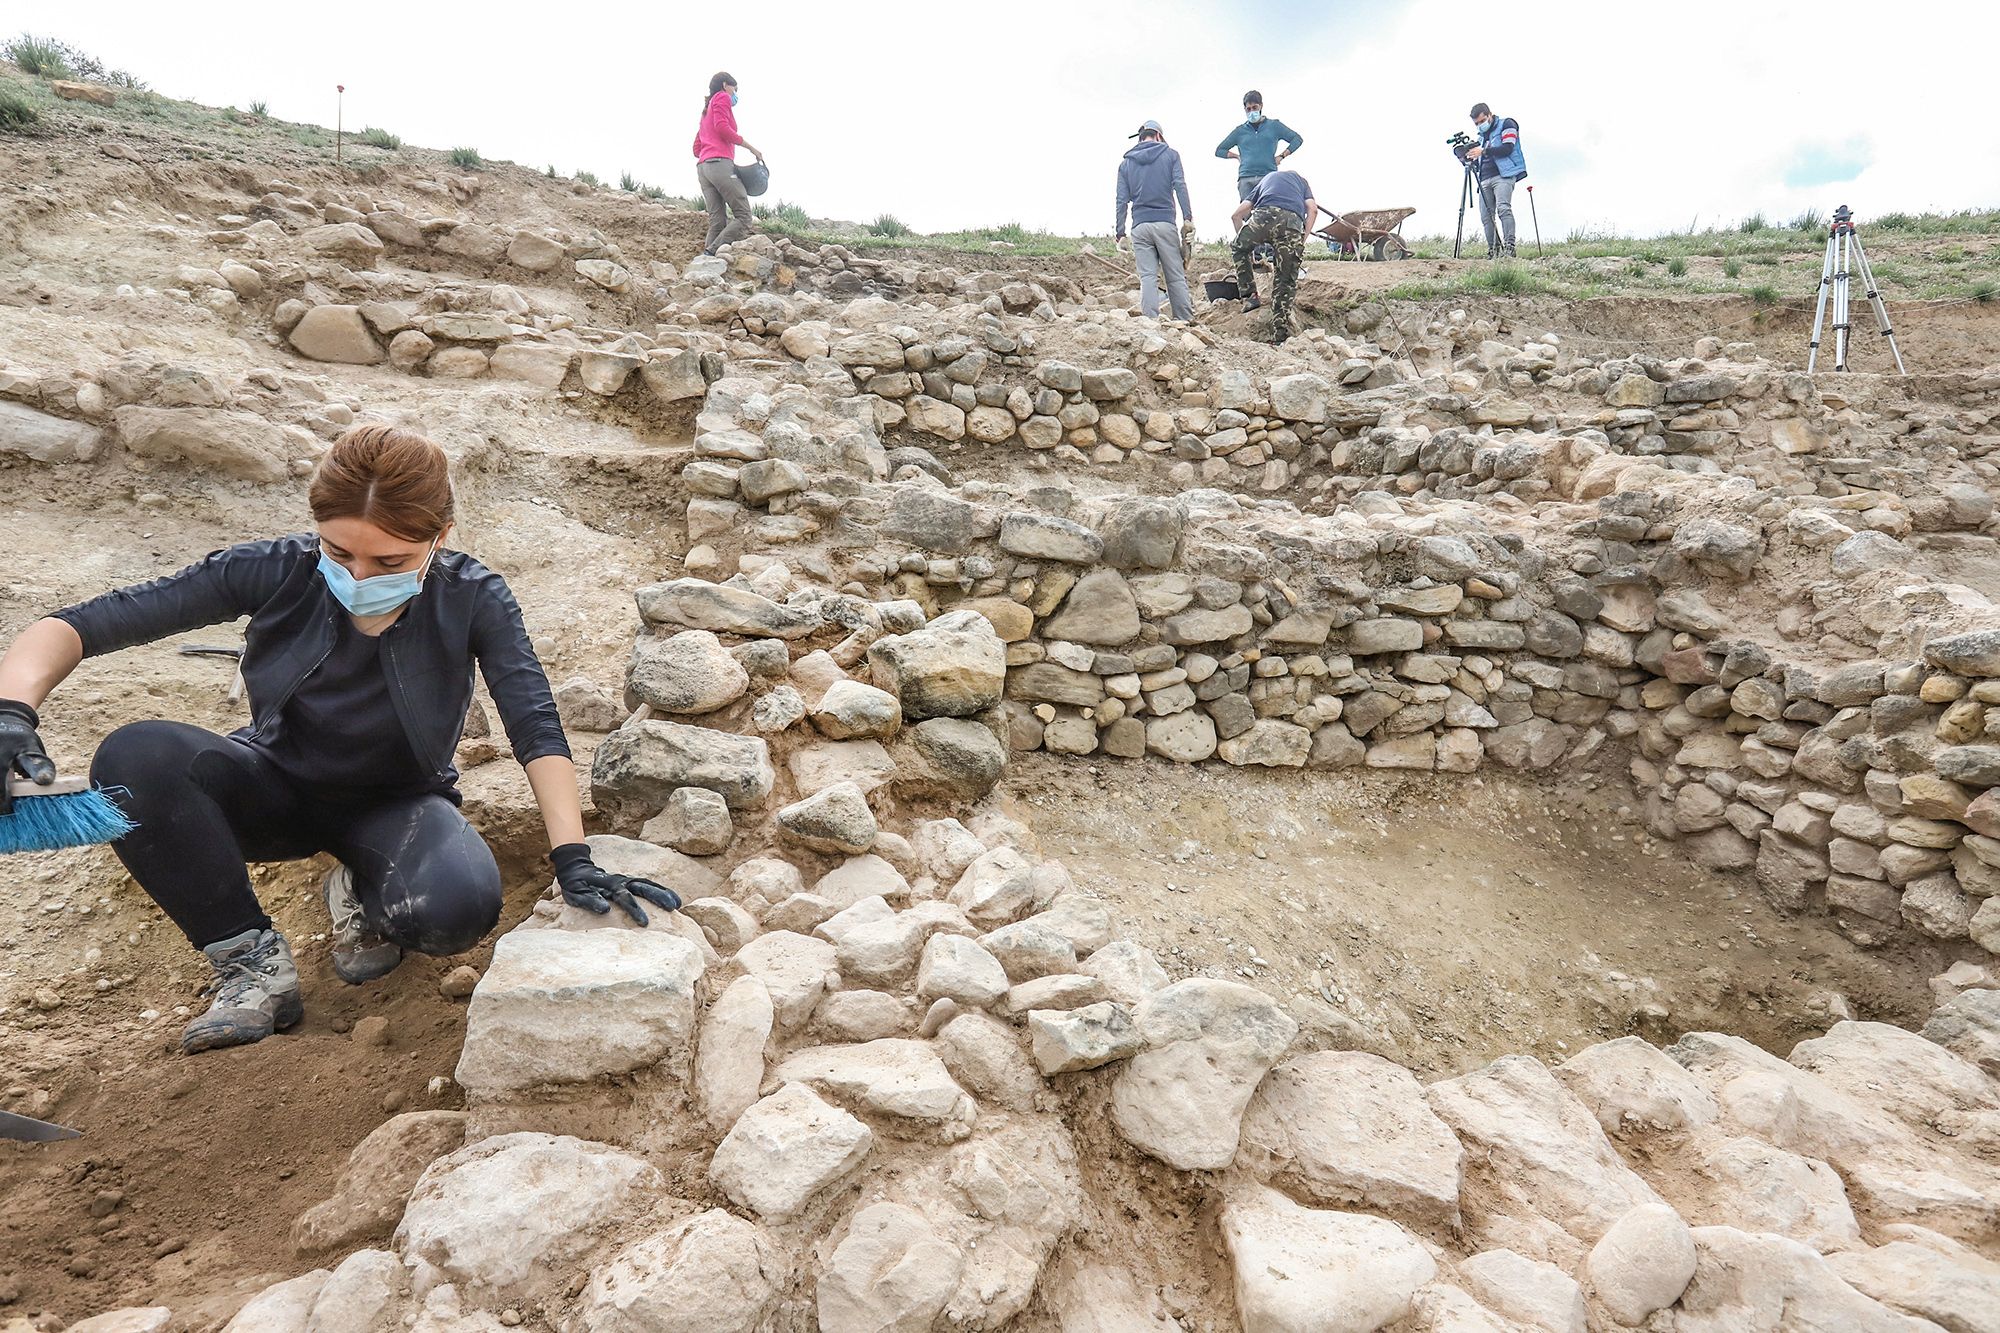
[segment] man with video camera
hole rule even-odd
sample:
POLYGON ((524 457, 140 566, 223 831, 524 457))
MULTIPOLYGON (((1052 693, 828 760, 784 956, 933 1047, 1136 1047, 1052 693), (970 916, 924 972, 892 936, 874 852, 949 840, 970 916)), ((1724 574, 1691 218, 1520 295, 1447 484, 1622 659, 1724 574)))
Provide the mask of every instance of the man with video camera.
POLYGON ((1488 248, 1488 259, 1516 257, 1516 232, 1511 197, 1515 185, 1527 176, 1517 121, 1511 118, 1497 118, 1484 101, 1472 107, 1470 115, 1479 135, 1479 143, 1464 150, 1464 159, 1477 163, 1480 211, 1488 248))

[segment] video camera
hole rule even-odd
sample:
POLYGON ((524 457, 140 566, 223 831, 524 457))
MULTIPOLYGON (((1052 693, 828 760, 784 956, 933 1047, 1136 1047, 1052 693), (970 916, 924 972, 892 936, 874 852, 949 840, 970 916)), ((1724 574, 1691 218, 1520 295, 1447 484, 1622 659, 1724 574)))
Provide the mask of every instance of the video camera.
POLYGON ((1446 143, 1452 150, 1456 158, 1463 164, 1467 162, 1467 154, 1470 149, 1476 146, 1478 141, 1472 136, 1462 131, 1458 131, 1447 138, 1446 143))

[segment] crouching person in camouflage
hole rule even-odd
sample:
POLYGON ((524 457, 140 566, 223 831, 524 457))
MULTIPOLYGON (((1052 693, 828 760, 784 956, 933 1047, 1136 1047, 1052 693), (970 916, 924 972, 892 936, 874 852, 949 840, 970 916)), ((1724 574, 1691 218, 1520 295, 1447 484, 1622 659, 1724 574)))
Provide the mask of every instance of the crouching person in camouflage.
POLYGON ((1260 308, 1250 258, 1255 247, 1269 244, 1275 251, 1275 270, 1272 294, 1273 318, 1271 341, 1279 344, 1291 336, 1291 315, 1298 273, 1303 260, 1306 231, 1317 210, 1310 185, 1296 172, 1281 169, 1264 176, 1232 216, 1238 230, 1232 250, 1245 311, 1260 308))

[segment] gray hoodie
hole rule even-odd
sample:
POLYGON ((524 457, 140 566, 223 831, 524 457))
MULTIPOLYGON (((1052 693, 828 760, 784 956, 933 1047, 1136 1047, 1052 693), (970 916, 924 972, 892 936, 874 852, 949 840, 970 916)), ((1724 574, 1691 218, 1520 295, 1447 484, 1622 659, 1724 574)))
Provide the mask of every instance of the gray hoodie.
POLYGON ((1181 219, 1192 214, 1180 155, 1160 140, 1142 140, 1126 152, 1118 170, 1115 235, 1126 235, 1128 205, 1132 224, 1176 221, 1174 202, 1178 199, 1181 219))

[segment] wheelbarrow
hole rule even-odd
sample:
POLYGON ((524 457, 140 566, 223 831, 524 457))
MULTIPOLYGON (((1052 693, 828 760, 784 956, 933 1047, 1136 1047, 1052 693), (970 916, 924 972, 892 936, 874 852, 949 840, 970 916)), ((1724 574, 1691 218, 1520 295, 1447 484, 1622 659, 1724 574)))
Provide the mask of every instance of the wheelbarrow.
POLYGON ((1400 225, 1417 210, 1411 208, 1352 211, 1344 214, 1326 213, 1330 220, 1314 233, 1325 240, 1330 251, 1337 257, 1377 261, 1408 258, 1413 251, 1400 235, 1400 225))

